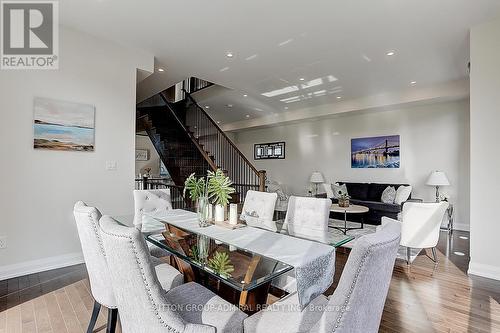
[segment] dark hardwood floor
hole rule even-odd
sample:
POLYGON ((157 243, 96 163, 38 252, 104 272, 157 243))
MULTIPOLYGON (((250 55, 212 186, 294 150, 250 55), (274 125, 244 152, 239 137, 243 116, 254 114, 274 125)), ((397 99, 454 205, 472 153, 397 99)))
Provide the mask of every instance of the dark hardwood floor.
MULTIPOLYGON (((451 238, 442 231, 438 248, 439 263, 437 266, 422 252, 409 268, 405 262, 398 260, 395 266, 379 332, 500 332, 500 282, 478 277, 466 276, 469 259, 469 233, 456 231, 451 238)), ((92 300, 89 289, 85 265, 77 265, 46 272, 0 281, 0 333, 23 332, 85 332, 92 308, 92 300)), ((337 253, 336 271, 334 284, 325 294, 331 294, 337 283, 350 251, 341 249, 337 253)), ((104 311, 98 322, 98 326, 103 330, 106 316, 104 311)))

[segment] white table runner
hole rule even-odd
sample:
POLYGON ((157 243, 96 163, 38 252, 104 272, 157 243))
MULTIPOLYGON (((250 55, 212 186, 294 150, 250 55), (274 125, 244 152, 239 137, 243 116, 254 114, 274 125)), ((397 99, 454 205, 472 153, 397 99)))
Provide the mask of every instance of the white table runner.
POLYGON ((208 236, 229 244, 282 262, 294 267, 297 284, 297 289, 300 306, 305 307, 312 300, 332 285, 335 268, 335 247, 312 241, 297 238, 256 228, 248 227, 232 230, 217 226, 199 227, 196 213, 178 209, 149 217, 143 216, 143 231, 151 233, 155 230, 164 230, 164 226, 154 219, 160 220, 189 231, 208 236))

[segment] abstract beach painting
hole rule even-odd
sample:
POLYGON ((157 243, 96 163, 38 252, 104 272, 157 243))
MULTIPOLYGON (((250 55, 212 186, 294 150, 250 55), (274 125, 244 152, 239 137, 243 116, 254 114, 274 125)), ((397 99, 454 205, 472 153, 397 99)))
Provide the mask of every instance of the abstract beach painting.
POLYGON ((361 138, 351 139, 351 168, 400 168, 400 135, 393 135, 391 136, 385 136, 361 138))
POLYGON ((34 103, 34 148, 39 149, 43 149, 67 151, 94 151, 95 137, 95 107, 91 105, 68 102, 42 98, 35 98, 34 103))

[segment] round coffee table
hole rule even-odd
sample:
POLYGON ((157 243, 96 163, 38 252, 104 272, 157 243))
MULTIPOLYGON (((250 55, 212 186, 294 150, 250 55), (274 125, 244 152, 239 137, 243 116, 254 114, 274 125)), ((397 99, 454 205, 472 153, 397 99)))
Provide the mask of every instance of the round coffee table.
POLYGON ((336 227, 334 226, 333 228, 337 229, 343 232, 345 236, 348 230, 363 229, 364 227, 364 214, 368 212, 369 208, 364 206, 358 205, 352 205, 352 204, 347 207, 341 207, 337 204, 332 204, 331 208, 330 209, 331 212, 342 213, 344 214, 344 227, 336 227), (347 214, 363 214, 361 217, 361 227, 347 227, 347 214))

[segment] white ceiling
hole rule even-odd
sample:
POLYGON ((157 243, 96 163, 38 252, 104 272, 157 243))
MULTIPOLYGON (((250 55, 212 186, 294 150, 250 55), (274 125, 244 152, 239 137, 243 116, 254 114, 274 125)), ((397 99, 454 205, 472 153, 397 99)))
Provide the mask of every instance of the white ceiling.
POLYGON ((226 1, 218 0, 171 1, 161 0, 65 0, 60 2, 61 19, 63 24, 85 32, 154 54, 159 65, 165 68, 165 72, 154 74, 165 87, 189 76, 199 77, 231 89, 214 89, 198 97, 200 104, 209 105, 211 114, 225 124, 306 109, 332 103, 340 103, 365 97, 439 85, 466 77, 469 28, 492 18, 500 12, 500 0, 315 0, 303 1, 281 0, 226 1), (284 88, 292 91, 269 98, 261 94, 284 88), (229 50, 235 55, 232 59, 225 56, 229 50), (386 56, 388 51, 395 51, 395 56, 386 56))

